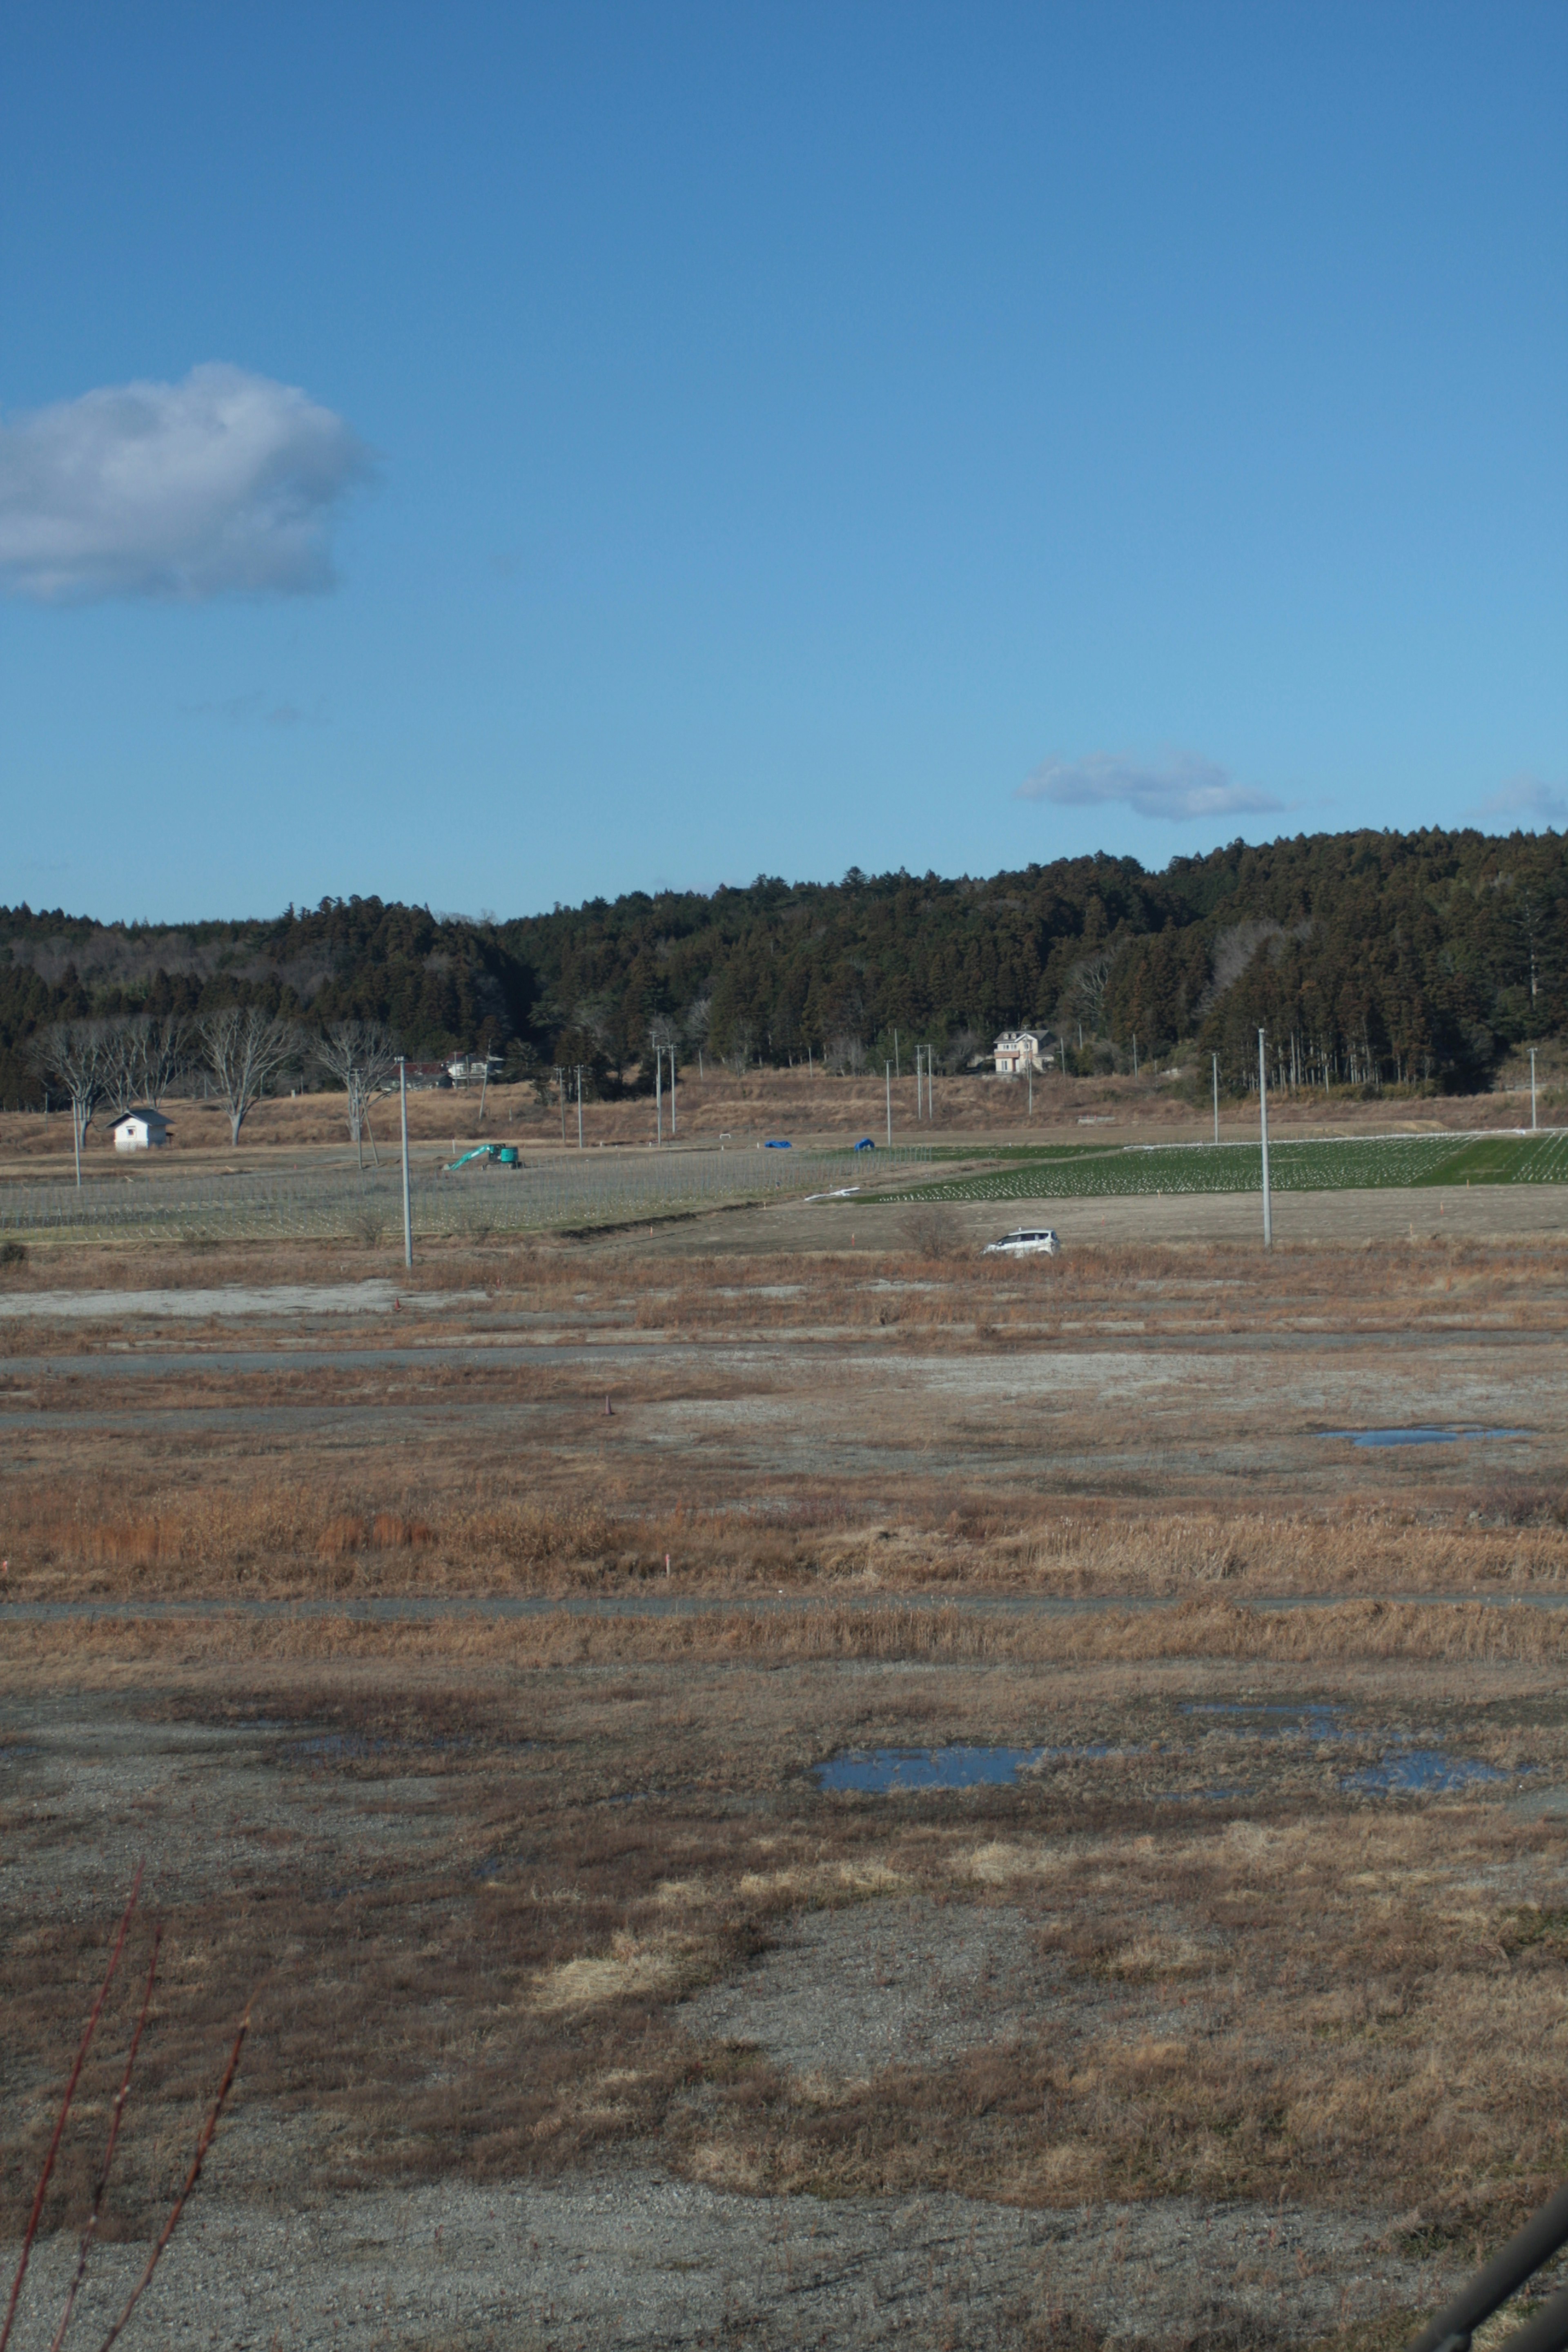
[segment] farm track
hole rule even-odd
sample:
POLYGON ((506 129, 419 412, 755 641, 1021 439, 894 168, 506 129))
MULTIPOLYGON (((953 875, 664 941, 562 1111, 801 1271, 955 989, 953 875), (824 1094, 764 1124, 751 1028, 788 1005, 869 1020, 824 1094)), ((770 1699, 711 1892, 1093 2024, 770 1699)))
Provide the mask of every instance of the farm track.
MULTIPOLYGON (((1016 1620, 1123 1612, 1154 1613, 1190 1603, 1190 1593, 1019 1594, 883 1589, 872 1593, 840 1591, 819 1594, 682 1594, 361 1596, 267 1600, 244 1597, 176 1600, 0 1602, 0 1629, 5 1624, 237 1619, 294 1622, 344 1619, 373 1623, 442 1623, 471 1619, 500 1622, 566 1616, 588 1619, 670 1619, 723 1614, 792 1617, 817 1612, 937 1610, 1016 1620)), ((1568 1606, 1568 1591, 1389 1591, 1354 1594, 1355 1601, 1404 1609, 1464 1607, 1560 1609, 1568 1606)), ((1257 1613, 1344 1608, 1345 1592, 1254 1593, 1226 1589, 1229 1604, 1257 1613)))

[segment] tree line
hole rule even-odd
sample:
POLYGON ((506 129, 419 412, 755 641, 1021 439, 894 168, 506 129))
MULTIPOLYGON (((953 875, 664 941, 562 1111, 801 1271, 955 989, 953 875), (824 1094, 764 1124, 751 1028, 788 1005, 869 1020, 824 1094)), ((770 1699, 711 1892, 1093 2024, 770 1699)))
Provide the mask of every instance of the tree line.
POLYGON ((1510 1048, 1568 1028, 1568 847, 1563 835, 1429 830, 1319 835, 1174 859, 1160 873, 1105 853, 981 878, 851 872, 837 884, 791 884, 773 877, 710 893, 635 893, 516 919, 465 919, 357 897, 257 921, 179 927, 96 925, 81 918, 0 909, 0 1100, 27 1099, 29 1037, 54 1020, 135 1015, 197 1021, 241 1006, 322 1031, 336 1021, 378 1022, 416 1056, 493 1049, 514 1076, 581 1065, 596 1092, 650 1084, 656 1049, 743 1066, 807 1060, 849 1068, 929 1045, 939 1067, 965 1068, 1004 1027, 1031 1022, 1057 1032, 1074 1067, 1215 1053, 1228 1084, 1247 1084, 1264 1025, 1280 1073, 1315 1082, 1478 1087, 1510 1048))
POLYGON ((97 1113, 106 1110, 110 1125, 133 1108, 156 1110, 175 1086, 199 1076, 223 1104, 230 1123, 231 1143, 237 1145, 246 1117, 271 1086, 290 1072, 304 1079, 313 1072, 345 1095, 349 1134, 362 1156, 369 1102, 391 1084, 399 1058, 396 1042, 379 1022, 338 1021, 315 1031, 254 1004, 226 1006, 186 1021, 179 1015, 141 1013, 57 1019, 43 1025, 27 1040, 26 1055, 47 1104, 51 1091, 68 1105, 72 1120, 76 1181, 81 1184, 81 1150, 97 1113))

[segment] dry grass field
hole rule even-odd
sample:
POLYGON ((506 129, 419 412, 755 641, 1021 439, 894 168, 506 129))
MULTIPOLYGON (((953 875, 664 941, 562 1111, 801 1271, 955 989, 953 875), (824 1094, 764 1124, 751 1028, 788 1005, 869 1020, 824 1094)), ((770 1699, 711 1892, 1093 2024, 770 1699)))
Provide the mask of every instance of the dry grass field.
MULTIPOLYGON (((410 1277, 384 1249, 39 1249, 0 1271, 0 2064, 5 2235, 17 2236, 68 2062, 138 1855, 166 1952, 81 2331, 139 2269, 247 1997, 256 1999, 242 2074, 197 2197, 133 2325, 145 2343, 422 2347, 762 2345, 1384 2347, 1568 2171, 1562 2079, 1568 2053, 1568 1241, 1555 1192, 1510 1228, 1479 1192, 1384 1225, 1391 1195, 1323 1196, 1268 1259, 1224 1202, 1094 1204, 1054 1262, 981 1261, 981 1215, 741 1210, 595 1240, 429 1250, 410 1277), (1366 1449, 1346 1433, 1431 1425, 1450 1442, 1366 1449)), ((64 2149, 16 2336, 41 2352, 87 2202, 135 2002, 139 1925, 64 2149)))

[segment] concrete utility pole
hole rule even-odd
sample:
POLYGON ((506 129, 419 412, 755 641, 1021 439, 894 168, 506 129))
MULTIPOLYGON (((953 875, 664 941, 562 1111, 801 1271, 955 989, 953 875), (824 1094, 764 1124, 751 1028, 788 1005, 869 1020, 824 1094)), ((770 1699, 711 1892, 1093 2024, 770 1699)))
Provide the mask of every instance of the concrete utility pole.
POLYGON ((677 1132, 676 1064, 676 1050, 673 1045, 669 1047, 670 1076, 669 1099, 671 1137, 673 1142, 677 1132))
POLYGON ((405 1068, 405 1057, 399 1055, 397 1061, 399 1075, 401 1139, 402 1146, 402 1193, 405 1267, 411 1268, 413 1264, 405 1068))
POLYGON ((1264 1241, 1266 1250, 1272 1249, 1271 1213, 1268 1129, 1266 1045, 1266 1031, 1260 1027, 1258 1032, 1260 1101, 1261 1166, 1264 1241))
POLYGON ((1033 1098, 1032 1094, 1032 1086, 1034 1064, 1033 1054, 1028 1056, 1026 1066, 1028 1086, 1028 1116, 1032 1118, 1033 1098))
POLYGON ((892 1062, 886 1062, 885 1066, 887 1142, 890 1149, 892 1142, 891 1092, 892 1062))
POLYGON ((1532 1045, 1530 1049, 1531 1079, 1531 1132, 1537 1132, 1536 1048, 1532 1045))
POLYGON ((566 1141, 566 1131, 564 1100, 564 1076, 567 1074, 563 1066, 556 1066, 554 1073, 557 1078, 561 1118, 562 1140, 563 1148, 566 1141))
POLYGON ((577 1147, 581 1151, 584 1148, 583 1119, 583 1108, 581 1080, 583 1066, 575 1066, 576 1087, 577 1138, 577 1147))
POLYGON ((1213 1104, 1214 1142, 1217 1148, 1219 1141, 1219 1118, 1217 1065, 1217 1054, 1211 1054, 1213 1085, 1213 1104))
POLYGON ((663 1048, 656 1043, 656 1104, 657 1140, 661 1146, 663 1135, 662 1097, 663 1048))

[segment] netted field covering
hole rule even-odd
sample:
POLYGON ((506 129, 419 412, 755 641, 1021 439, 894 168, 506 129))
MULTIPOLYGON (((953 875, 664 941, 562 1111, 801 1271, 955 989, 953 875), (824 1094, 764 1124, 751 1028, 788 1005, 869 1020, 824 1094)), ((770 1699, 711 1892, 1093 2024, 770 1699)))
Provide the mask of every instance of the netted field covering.
MULTIPOLYGON (((830 1189, 889 1171, 916 1173, 929 1166, 929 1152, 920 1146, 868 1153, 747 1150, 600 1152, 538 1158, 513 1171, 479 1163, 452 1172, 412 1171, 411 1205, 416 1237, 467 1237, 626 1223, 702 1206, 830 1189)), ((402 1234, 401 1175, 395 1163, 379 1169, 182 1177, 153 1171, 90 1179, 79 1190, 71 1183, 0 1185, 0 1233, 121 1231, 173 1239, 263 1240, 345 1237, 373 1243, 402 1234)))
MULTIPOLYGON (((1110 1196, 1260 1192, 1261 1153, 1258 1143, 1185 1146, 1063 1147, 1013 1157, 1001 1168, 881 1192, 879 1201, 977 1202, 1110 1196)), ((1270 1188, 1284 1192, 1379 1189, 1458 1184, 1568 1183, 1568 1131, 1535 1135, 1402 1136, 1270 1142, 1270 1188)))

